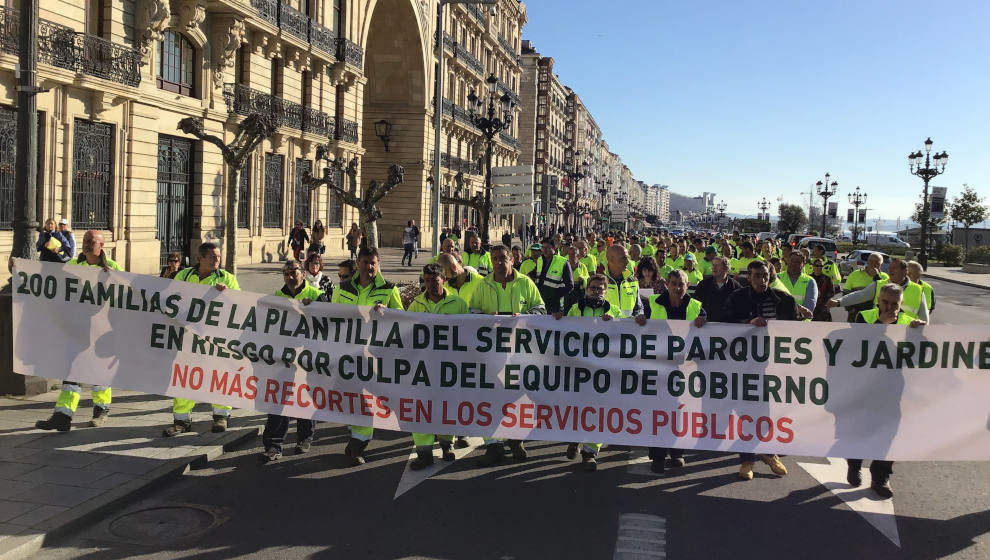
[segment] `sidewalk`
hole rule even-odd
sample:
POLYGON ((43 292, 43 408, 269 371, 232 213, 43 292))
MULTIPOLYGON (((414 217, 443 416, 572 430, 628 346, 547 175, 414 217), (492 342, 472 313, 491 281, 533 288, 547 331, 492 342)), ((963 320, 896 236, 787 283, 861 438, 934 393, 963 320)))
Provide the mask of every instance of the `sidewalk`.
POLYGON ((931 278, 972 287, 986 289, 990 290, 990 274, 977 274, 962 272, 961 267, 942 267, 930 266, 925 273, 925 277, 931 278))
POLYGON ((212 423, 209 403, 199 403, 194 413, 193 432, 170 438, 161 437, 162 429, 171 424, 171 398, 115 389, 110 419, 103 428, 86 427, 92 411, 89 393, 85 389, 71 432, 48 432, 34 428, 35 421, 49 417, 59 392, 55 391, 29 398, 0 398, 0 560, 27 557, 40 549, 48 536, 74 528, 101 514, 129 496, 186 471, 191 463, 218 458, 227 447, 258 437, 266 415, 246 410, 234 410, 230 428, 223 434, 210 433, 212 423))

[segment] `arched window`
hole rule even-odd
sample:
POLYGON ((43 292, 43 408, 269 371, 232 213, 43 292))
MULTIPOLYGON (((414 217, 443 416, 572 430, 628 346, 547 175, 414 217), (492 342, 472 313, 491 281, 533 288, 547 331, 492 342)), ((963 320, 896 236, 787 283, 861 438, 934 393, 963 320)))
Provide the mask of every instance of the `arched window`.
POLYGON ((195 52, 192 43, 179 33, 168 30, 163 33, 163 38, 160 43, 157 55, 157 82, 158 88, 187 96, 194 96, 195 72, 194 68, 195 52))

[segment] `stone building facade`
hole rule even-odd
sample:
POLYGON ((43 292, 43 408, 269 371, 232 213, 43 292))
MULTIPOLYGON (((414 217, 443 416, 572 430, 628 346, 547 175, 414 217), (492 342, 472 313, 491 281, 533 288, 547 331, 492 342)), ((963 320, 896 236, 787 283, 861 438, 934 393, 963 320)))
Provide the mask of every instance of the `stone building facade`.
MULTIPOLYGON (((231 142, 241 121, 251 112, 264 112, 277 122, 277 131, 256 150, 240 180, 237 220, 239 264, 284 259, 289 229, 297 218, 309 227, 318 218, 329 228, 325 241, 330 257, 346 254, 344 235, 357 214, 324 188, 310 191, 302 180, 307 171, 319 176, 326 161, 316 161, 317 148, 325 145, 335 162, 358 161, 358 185, 384 179, 391 163, 403 164, 406 179, 381 205, 379 228, 382 245, 398 244, 406 219, 416 219, 429 240, 430 189, 435 58, 437 0, 42 0, 38 38, 39 94, 38 219, 66 217, 78 236, 86 229, 103 230, 108 254, 132 272, 156 273, 169 250, 191 256, 203 241, 223 241, 226 171, 219 149, 176 130, 182 117, 201 118, 206 131, 231 142), (385 119, 393 126, 388 150, 375 133, 375 123, 385 119)), ((449 5, 444 8, 445 119, 442 131, 443 189, 458 183, 477 192, 485 184, 479 166, 485 145, 463 111, 470 90, 483 91, 486 77, 496 75, 499 91, 518 100, 520 36, 526 21, 525 5, 515 0, 500 0, 496 16, 479 6, 449 5)), ((0 11, 0 258, 10 254, 16 127, 17 0, 0 11)), ((521 153, 516 126, 495 140, 493 165, 515 165, 521 153)), ((447 210, 450 222, 460 207, 447 210)))

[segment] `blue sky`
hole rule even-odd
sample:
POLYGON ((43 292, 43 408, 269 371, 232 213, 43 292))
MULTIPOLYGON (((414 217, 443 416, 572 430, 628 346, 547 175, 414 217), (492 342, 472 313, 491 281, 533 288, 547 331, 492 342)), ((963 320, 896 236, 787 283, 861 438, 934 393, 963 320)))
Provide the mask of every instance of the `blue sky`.
POLYGON ((531 0, 526 3, 529 20, 522 33, 543 56, 553 56, 558 76, 581 96, 601 127, 612 151, 620 155, 639 180, 669 185, 674 192, 691 195, 714 190, 733 213, 752 214, 760 198, 808 204, 801 195, 828 171, 839 184, 840 215, 845 215, 847 193, 859 186, 869 194, 870 218, 905 219, 919 200, 923 182, 909 173, 907 156, 931 136, 936 150, 949 152, 948 170, 931 184, 947 187, 950 199, 967 183, 985 196, 990 194, 990 4, 985 0, 934 2, 875 0, 837 2, 718 0, 691 2, 660 0, 531 0))

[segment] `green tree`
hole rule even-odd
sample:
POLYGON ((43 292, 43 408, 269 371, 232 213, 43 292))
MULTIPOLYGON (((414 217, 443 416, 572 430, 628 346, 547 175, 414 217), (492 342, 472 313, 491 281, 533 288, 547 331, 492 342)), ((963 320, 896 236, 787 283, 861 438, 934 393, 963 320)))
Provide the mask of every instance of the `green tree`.
POLYGON ((969 228, 974 224, 984 221, 990 214, 990 210, 987 205, 983 204, 983 200, 968 184, 964 184, 964 190, 952 201, 950 209, 950 215, 952 219, 964 225, 966 241, 965 244, 966 253, 969 253, 969 228))
POLYGON ((807 218, 803 208, 797 205, 784 203, 779 206, 779 214, 778 231, 785 233, 798 233, 807 222, 807 218))

